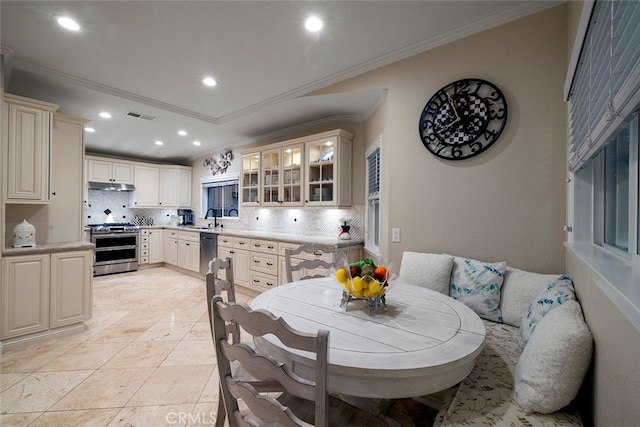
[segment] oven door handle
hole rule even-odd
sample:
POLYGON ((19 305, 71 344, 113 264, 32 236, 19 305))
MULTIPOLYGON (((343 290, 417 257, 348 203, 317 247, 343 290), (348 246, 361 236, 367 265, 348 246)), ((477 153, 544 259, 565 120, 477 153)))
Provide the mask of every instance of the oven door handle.
POLYGON ((128 249, 136 249, 138 245, 128 245, 124 246, 117 246, 107 247, 95 248, 95 252, 110 251, 128 249))

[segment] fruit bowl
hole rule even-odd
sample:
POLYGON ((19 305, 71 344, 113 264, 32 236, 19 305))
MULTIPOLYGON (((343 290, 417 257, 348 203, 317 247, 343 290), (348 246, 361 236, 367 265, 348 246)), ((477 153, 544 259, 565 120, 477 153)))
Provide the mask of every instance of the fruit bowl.
POLYGON ((348 310, 348 305, 350 301, 363 300, 367 302, 369 313, 375 311, 380 312, 386 305, 386 301, 385 296, 390 286, 390 282, 395 276, 393 273, 393 263, 383 266, 381 262, 377 265, 372 259, 365 259, 360 261, 348 263, 342 259, 341 266, 335 270, 334 275, 336 279, 344 288, 341 301, 340 306, 348 310))

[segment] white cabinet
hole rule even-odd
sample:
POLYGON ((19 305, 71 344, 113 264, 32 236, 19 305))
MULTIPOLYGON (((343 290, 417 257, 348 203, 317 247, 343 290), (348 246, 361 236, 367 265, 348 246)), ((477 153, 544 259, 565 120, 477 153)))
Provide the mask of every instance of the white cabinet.
POLYGON ((93 252, 90 248, 81 250, 28 255, 6 256, 2 259, 2 314, 0 334, 2 339, 12 338, 50 330, 79 323, 90 318, 92 314, 92 268, 93 252))
POLYGON ((278 285, 278 243, 270 241, 258 239, 251 239, 251 280, 248 286, 259 291, 264 291, 269 289, 278 285))
POLYGON ((159 206, 169 208, 190 208, 191 202, 191 177, 192 173, 190 168, 184 167, 161 167, 159 170, 159 206))
POLYGON ((301 206, 338 207, 351 205, 351 175, 352 141, 355 134, 339 129, 264 146, 260 151, 249 151, 242 154, 242 205, 271 207, 286 206, 301 206))
POLYGON ((85 120, 56 113, 54 119, 51 152, 51 182, 50 203, 48 207, 48 243, 73 242, 83 240, 83 207, 82 200, 84 188, 83 171, 84 144, 83 137, 85 120))
POLYGON ((276 148, 262 152, 262 206, 302 206, 304 189, 303 184, 303 168, 302 164, 304 148, 303 144, 295 144, 297 145, 285 146, 276 148))
POLYGON ((162 262, 164 258, 163 253, 163 229, 150 229, 148 236, 148 243, 149 249, 148 260, 150 264, 162 262))
POLYGON ((248 206, 260 206, 260 152, 252 152, 242 155, 242 168, 241 187, 242 189, 241 204, 248 206))
POLYGON ((307 206, 351 206, 351 147, 353 135, 341 130, 317 135, 305 143, 306 153, 306 184, 305 201, 307 206))
POLYGON ((9 94, 4 94, 3 132, 2 140, 6 142, 6 149, 3 147, 3 170, 5 170, 5 193, 7 202, 32 203, 49 202, 51 128, 52 122, 52 114, 59 107, 56 105, 9 94))
POLYGON ((92 312, 92 251, 80 251, 53 253, 51 255, 50 298, 50 329, 80 322, 91 318, 92 312))
POLYGON ((199 272, 200 260, 200 233, 180 230, 178 233, 178 242, 177 265, 182 268, 197 272, 199 272))
POLYGON ((138 264, 149 264, 149 229, 140 229, 139 233, 138 246, 138 252, 139 250, 138 259, 138 264))
POLYGON ((135 174, 134 208, 150 207, 159 207, 159 170, 157 167, 136 165, 134 169, 135 174))
POLYGON ((91 158, 87 157, 87 180, 91 182, 100 182, 124 184, 134 184, 134 165, 129 163, 120 162, 97 158, 91 158))
POLYGON ((159 263, 164 261, 164 248, 163 229, 148 229, 144 228, 140 230, 139 243, 138 242, 139 250, 139 264, 150 264, 159 263))
POLYGON ((164 262, 173 265, 178 265, 178 231, 171 229, 167 229, 163 231, 163 239, 164 243, 163 246, 164 262))
POLYGON ((49 296, 50 258, 48 254, 3 257, 2 262, 2 338, 8 338, 46 330, 49 326, 49 296))
POLYGON ((250 243, 250 239, 236 237, 224 236, 218 235, 218 257, 224 259, 231 256, 233 266, 234 280, 235 284, 247 287, 249 287, 250 277, 250 253, 249 249, 250 243))

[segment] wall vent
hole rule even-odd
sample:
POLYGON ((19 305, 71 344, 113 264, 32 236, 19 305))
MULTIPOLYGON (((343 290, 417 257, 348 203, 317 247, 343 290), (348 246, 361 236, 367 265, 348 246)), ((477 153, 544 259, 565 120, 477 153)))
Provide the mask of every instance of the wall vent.
POLYGON ((125 115, 136 118, 138 118, 146 120, 153 121, 156 117, 149 115, 128 111, 130 112, 126 112, 125 115))

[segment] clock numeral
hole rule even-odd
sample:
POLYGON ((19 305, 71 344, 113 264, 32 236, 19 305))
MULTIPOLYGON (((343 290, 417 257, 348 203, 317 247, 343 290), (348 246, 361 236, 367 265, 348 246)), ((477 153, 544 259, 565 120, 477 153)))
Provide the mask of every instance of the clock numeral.
POLYGON ((474 153, 479 152, 483 147, 481 143, 477 141, 470 145, 471 152, 474 153))
POLYGON ((506 110, 501 103, 501 107, 497 109, 490 109, 489 112, 489 116, 490 120, 492 120, 499 119, 499 120, 503 119, 506 115, 506 110))
POLYGON ((497 131, 488 129, 485 129, 483 133, 484 138, 489 141, 496 137, 497 133, 497 131))
POLYGON ((458 147, 454 146, 451 151, 453 157, 455 158, 459 158, 462 156, 463 152, 463 150, 458 147))

